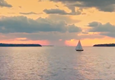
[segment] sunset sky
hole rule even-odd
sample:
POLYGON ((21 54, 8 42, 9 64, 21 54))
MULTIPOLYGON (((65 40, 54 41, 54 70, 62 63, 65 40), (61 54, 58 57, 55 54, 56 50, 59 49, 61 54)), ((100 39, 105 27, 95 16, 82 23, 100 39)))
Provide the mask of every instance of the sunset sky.
POLYGON ((83 46, 92 46, 93 44, 104 43, 115 43, 115 0, 0 0, 0 43, 36 43, 44 45, 50 44, 53 45, 59 45, 76 46, 77 43, 79 39, 80 39, 83 46))

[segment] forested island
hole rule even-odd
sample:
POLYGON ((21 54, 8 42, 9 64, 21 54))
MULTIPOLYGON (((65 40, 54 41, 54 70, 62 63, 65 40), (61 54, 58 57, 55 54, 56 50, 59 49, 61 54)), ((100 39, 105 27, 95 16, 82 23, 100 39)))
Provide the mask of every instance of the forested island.
POLYGON ((115 47, 115 43, 110 43, 112 44, 96 44, 92 46, 96 47, 115 47))
POLYGON ((42 45, 38 44, 10 44, 0 43, 0 47, 42 47, 42 45))

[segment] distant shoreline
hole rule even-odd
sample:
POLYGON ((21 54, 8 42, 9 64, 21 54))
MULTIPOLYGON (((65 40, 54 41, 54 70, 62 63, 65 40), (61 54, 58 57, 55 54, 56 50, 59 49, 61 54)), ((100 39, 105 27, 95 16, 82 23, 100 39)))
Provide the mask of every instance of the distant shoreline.
POLYGON ((10 44, 0 43, 0 47, 42 47, 42 45, 38 44, 10 44))
POLYGON ((115 47, 115 43, 110 43, 112 44, 96 44, 92 46, 94 47, 115 47))

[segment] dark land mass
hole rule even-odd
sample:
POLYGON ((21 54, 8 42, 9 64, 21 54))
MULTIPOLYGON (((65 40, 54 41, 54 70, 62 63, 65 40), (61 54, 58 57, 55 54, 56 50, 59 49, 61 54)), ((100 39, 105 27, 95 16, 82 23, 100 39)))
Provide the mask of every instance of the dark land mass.
POLYGON ((113 44, 96 44, 92 46, 96 47, 115 47, 115 43, 111 43, 113 44))
POLYGON ((8 44, 0 43, 0 47, 42 47, 42 45, 38 44, 8 44))

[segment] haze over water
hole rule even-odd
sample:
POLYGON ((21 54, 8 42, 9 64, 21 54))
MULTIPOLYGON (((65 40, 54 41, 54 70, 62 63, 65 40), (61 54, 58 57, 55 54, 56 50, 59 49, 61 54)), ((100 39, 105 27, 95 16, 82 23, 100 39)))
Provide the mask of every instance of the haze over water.
POLYGON ((0 47, 0 80, 115 80, 115 51, 114 47, 84 47, 83 46, 84 50, 83 52, 77 52, 75 51, 75 47, 0 47))

